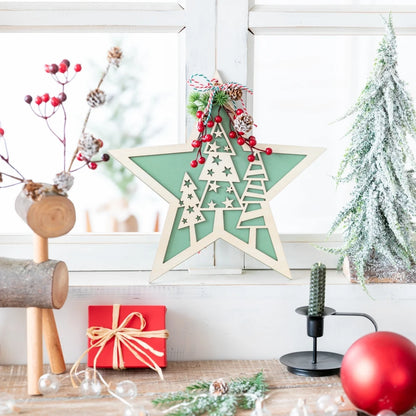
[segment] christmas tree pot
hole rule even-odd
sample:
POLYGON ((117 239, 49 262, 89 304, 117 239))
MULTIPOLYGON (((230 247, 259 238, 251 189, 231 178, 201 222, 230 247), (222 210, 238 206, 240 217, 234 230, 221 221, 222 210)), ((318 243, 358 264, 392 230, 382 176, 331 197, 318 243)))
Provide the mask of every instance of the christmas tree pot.
MULTIPOLYGON (((367 263, 364 269, 364 277, 365 283, 416 283, 416 266, 409 269, 405 268, 397 268, 384 262, 374 259, 367 263)), ((343 273, 351 282, 355 283, 359 282, 356 269, 353 262, 349 257, 345 257, 343 264, 343 273)))

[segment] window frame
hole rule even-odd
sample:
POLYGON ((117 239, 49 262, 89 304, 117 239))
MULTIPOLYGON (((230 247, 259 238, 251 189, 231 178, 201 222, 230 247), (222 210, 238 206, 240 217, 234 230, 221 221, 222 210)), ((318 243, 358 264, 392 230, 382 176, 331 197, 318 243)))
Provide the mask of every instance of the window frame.
MULTIPOLYGON (((273 36, 293 34, 317 34, 330 36, 340 34, 382 34, 384 29, 379 14, 393 13, 398 34, 416 35, 416 6, 352 6, 348 5, 328 6, 259 5, 252 0, 189 0, 185 3, 97 2, 0 2, 0 32, 91 32, 100 31, 123 32, 154 32, 177 33, 180 46, 180 67, 178 85, 180 93, 180 129, 178 137, 187 140, 194 122, 185 112, 185 104, 188 91, 186 80, 194 73, 214 74, 218 67, 222 79, 252 86, 254 66, 253 57, 254 36, 259 33, 273 36)), ((159 239, 159 234, 100 234, 68 235, 50 241, 50 256, 64 260, 68 263, 70 270, 94 271, 107 270, 150 270, 159 239)), ((183 263, 178 269, 196 268, 237 269, 262 269, 266 267, 233 247, 220 240, 183 263)), ((309 268, 316 256, 316 249, 312 246, 325 243, 331 246, 338 246, 342 239, 338 234, 329 238, 323 234, 306 235, 282 235, 282 241, 291 268, 309 268)), ((31 235, 0 235, 0 254, 11 257, 31 257, 31 235)), ((320 253, 320 257, 331 267, 336 267, 336 258, 320 253)), ((249 108, 253 105, 249 96, 247 102, 249 108)))

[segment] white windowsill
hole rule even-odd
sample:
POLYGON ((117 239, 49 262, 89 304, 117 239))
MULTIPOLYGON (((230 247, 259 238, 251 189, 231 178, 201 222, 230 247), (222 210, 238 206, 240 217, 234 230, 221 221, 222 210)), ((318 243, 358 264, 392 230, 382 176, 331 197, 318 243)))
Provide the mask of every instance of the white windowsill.
MULTIPOLYGON (((309 285, 310 275, 310 270, 304 270, 292 270, 292 279, 289 279, 272 270, 247 270, 242 272, 242 274, 214 274, 209 274, 209 270, 204 274, 195 274, 185 270, 171 271, 153 282, 149 282, 150 271, 130 271, 78 272, 70 272, 70 287, 104 287, 115 286, 120 287, 143 286, 151 287, 156 286, 211 286, 266 285, 309 285)), ((348 280, 342 273, 335 270, 327 270, 327 284, 351 284, 348 280)))

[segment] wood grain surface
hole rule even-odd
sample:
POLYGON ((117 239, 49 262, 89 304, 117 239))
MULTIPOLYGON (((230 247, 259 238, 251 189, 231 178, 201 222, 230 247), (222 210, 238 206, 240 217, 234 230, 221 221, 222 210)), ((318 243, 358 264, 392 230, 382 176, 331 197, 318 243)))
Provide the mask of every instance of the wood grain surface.
MULTIPOLYGON (((155 372, 149 369, 138 369, 120 371, 108 370, 100 370, 105 380, 113 385, 119 381, 129 379, 136 383, 138 390, 138 397, 132 402, 142 405, 154 415, 162 414, 153 407, 150 400, 162 393, 183 390, 186 386, 201 380, 211 381, 221 377, 227 380, 242 376, 251 376, 262 370, 270 389, 269 396, 266 402, 267 409, 274 415, 282 415, 289 416, 290 410, 295 407, 298 399, 304 399, 314 414, 320 416, 315 402, 319 397, 325 394, 336 396, 342 395, 346 403, 340 409, 342 416, 355 416, 356 412, 344 393, 338 376, 322 377, 302 377, 291 374, 276 360, 268 360, 228 361, 202 361, 170 362, 164 372, 165 380, 161 381, 155 372)), ((82 399, 71 385, 70 381, 66 374, 59 376, 61 381, 61 388, 55 396, 43 396, 29 397, 26 392, 26 366, 0 366, 0 391, 7 392, 16 399, 20 414, 41 415, 69 415, 76 414, 88 416, 93 415, 123 415, 124 405, 105 392, 98 398, 88 399, 82 399)), ((416 409, 412 409, 405 416, 416 416, 416 409)), ((250 411, 240 411, 237 415, 251 415, 250 411)), ((49 369, 45 366, 45 373, 49 369)))

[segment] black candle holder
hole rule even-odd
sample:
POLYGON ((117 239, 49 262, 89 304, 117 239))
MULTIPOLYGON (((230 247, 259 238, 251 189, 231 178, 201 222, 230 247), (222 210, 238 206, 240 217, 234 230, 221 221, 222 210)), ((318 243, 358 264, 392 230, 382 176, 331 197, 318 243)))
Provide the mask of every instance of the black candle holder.
POLYGON ((365 317, 371 321, 376 331, 378 330, 376 321, 369 315, 364 313, 348 312, 336 312, 334 308, 325 307, 322 316, 308 316, 308 306, 303 306, 296 309, 296 313, 307 316, 307 335, 313 338, 313 347, 312 351, 303 351, 290 353, 285 355, 280 358, 280 362, 286 366, 289 372, 298 375, 316 377, 334 375, 339 373, 341 366, 343 355, 337 353, 324 351, 318 351, 317 344, 317 338, 322 337, 324 332, 324 316, 354 316, 365 317))

